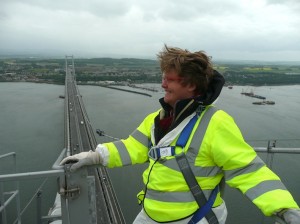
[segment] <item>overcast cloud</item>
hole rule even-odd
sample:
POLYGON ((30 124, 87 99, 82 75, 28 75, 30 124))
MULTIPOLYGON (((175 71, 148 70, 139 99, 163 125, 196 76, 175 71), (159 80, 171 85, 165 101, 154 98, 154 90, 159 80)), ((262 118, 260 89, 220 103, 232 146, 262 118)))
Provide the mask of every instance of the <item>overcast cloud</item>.
POLYGON ((39 53, 61 55, 73 55, 77 57, 132 57, 155 58, 156 53, 162 49, 164 42, 168 45, 187 49, 193 51, 204 50, 215 59, 286 61, 289 60, 300 61, 300 1, 295 0, 181 0, 70 0, 0 0, 0 53, 5 54, 10 52, 22 54, 27 53, 39 53))

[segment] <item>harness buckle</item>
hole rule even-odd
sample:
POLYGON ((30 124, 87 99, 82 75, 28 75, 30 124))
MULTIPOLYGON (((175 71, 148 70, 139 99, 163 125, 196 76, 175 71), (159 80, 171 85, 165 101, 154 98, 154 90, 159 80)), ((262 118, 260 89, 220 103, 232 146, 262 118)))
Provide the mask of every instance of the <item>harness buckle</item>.
POLYGON ((205 105, 204 107, 203 102, 199 102, 199 106, 197 107, 195 113, 196 111, 197 117, 198 115, 198 118, 205 109, 205 105))
POLYGON ((171 146, 161 147, 160 147, 155 146, 151 147, 148 153, 149 158, 152 158, 154 160, 164 159, 166 157, 170 156, 174 156, 175 154, 175 146, 171 146))

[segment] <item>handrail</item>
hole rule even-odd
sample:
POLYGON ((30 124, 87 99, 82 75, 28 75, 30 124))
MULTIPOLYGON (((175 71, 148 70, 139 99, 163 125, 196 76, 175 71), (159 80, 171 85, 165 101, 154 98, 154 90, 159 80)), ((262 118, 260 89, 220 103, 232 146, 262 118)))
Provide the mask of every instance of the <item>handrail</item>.
MULTIPOLYGON (((31 200, 27 205, 21 213, 20 203, 19 181, 23 180, 27 180, 37 178, 46 178, 46 181, 50 177, 63 177, 65 173, 63 167, 58 165, 62 159, 65 155, 66 149, 63 149, 60 155, 57 159, 53 166, 54 170, 41 171, 33 172, 15 173, 9 174, 4 174, 0 175, 0 215, 1 213, 0 219, 0 223, 7 224, 6 210, 7 206, 15 199, 16 200, 16 204, 17 218, 14 223, 21 224, 21 218, 22 214, 26 209, 31 202, 33 198, 31 200), (5 182, 11 182, 9 181, 15 182, 15 190, 8 192, 4 192, 3 186, 5 182), (9 197, 5 199, 3 194, 9 195, 9 197)), ((0 155, 0 159, 7 158, 5 157, 13 156, 14 160, 15 172, 17 172, 16 165, 16 152, 12 152, 2 155, 0 155)), ((39 213, 37 213, 37 217, 42 215, 39 213)), ((48 219, 52 218, 49 215, 48 219)), ((33 194, 36 195, 37 193, 33 194)), ((40 218, 43 219, 43 217, 40 218)))
POLYGON ((10 174, 0 175, 0 182, 13 181, 25 180, 38 178, 49 177, 59 177, 60 175, 64 175, 64 170, 62 169, 60 170, 52 170, 44 171, 28 172, 22 173, 10 174))
POLYGON ((274 141, 269 140, 268 143, 267 147, 254 147, 254 150, 257 152, 267 153, 266 164, 271 170, 273 167, 273 161, 275 153, 293 154, 300 154, 300 148, 288 148, 276 147, 276 144, 277 140, 272 140, 274 141))
MULTIPOLYGON (((4 223, 5 224, 7 220, 6 217, 6 208, 9 203, 15 198, 16 200, 17 221, 19 223, 21 223, 20 208, 20 203, 19 186, 19 182, 16 180, 14 180, 13 179, 16 190, 14 191, 12 191, 12 194, 7 200, 5 200, 4 195, 5 194, 4 189, 4 183, 0 181, 0 210, 2 215, 0 216, 1 220, 0 221, 4 223)), ((17 163, 16 154, 15 152, 11 152, 1 155, 0 154, 0 159, 4 159, 4 158, 12 156, 13 158, 14 168, 14 172, 17 172, 17 163)), ((11 191, 10 193, 8 194, 11 194, 11 191)))
POLYGON ((15 152, 11 152, 6 154, 0 155, 0 159, 11 156, 15 156, 17 154, 15 152))
POLYGON ((60 169, 64 169, 62 168, 64 167, 59 165, 62 160, 66 155, 66 153, 67 149, 65 148, 64 148, 61 153, 58 157, 56 161, 54 163, 52 167, 52 169, 56 170, 60 169))
POLYGON ((11 194, 11 196, 3 203, 4 204, 0 206, 0 212, 2 212, 9 203, 17 196, 19 192, 17 191, 10 191, 12 192, 7 192, 7 194, 11 194))
POLYGON ((297 154, 299 153, 300 155, 300 148, 279 148, 273 147, 269 148, 265 147, 254 147, 254 149, 256 152, 260 152, 275 153, 286 153, 290 154, 294 153, 297 154))

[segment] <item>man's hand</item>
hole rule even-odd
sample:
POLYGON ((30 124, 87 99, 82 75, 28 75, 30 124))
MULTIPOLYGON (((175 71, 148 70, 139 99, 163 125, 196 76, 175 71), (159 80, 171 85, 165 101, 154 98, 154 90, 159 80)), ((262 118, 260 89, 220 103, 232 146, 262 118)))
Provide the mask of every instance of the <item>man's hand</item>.
POLYGON ((298 209, 285 209, 285 210, 281 212, 280 211, 278 215, 288 224, 300 224, 300 210, 298 209))
POLYGON ((60 163, 60 165, 63 165, 67 163, 75 163, 70 167, 70 171, 73 172, 82 167, 82 166, 86 166, 99 164, 100 166, 103 162, 103 159, 102 159, 100 154, 96 151, 95 152, 91 150, 88 152, 83 152, 64 158, 60 163))

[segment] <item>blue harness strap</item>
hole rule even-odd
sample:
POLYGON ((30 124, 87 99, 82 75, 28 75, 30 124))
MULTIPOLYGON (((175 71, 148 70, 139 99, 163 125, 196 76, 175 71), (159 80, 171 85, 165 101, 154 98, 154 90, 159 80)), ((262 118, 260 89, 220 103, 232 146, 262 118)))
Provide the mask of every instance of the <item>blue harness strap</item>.
POLYGON ((196 120, 197 122, 198 117, 199 116, 195 115, 184 128, 179 137, 176 143, 176 145, 181 147, 184 148, 189 138, 194 126, 195 126, 196 120))
POLYGON ((219 188, 218 190, 218 186, 216 186, 214 190, 212 192, 210 196, 208 201, 202 207, 198 209, 196 213, 195 212, 193 216, 191 219, 188 223, 189 224, 195 224, 200 221, 205 216, 209 224, 210 223, 218 223, 218 222, 215 216, 215 214, 214 213, 211 217, 210 214, 207 218, 207 214, 208 214, 211 212, 213 213, 211 209, 213 205, 217 195, 219 188))

